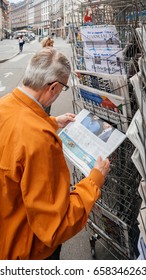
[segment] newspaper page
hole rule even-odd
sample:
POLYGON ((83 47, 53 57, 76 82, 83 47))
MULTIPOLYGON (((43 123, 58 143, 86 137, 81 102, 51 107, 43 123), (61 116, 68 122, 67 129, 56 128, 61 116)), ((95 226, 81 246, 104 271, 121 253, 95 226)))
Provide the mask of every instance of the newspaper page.
POLYGON ((146 206, 146 181, 142 180, 141 181, 139 185, 138 191, 141 197, 145 204, 146 206))
POLYGON ((116 29, 115 25, 95 25, 91 26, 81 26, 80 28, 81 38, 84 43, 85 48, 108 47, 120 47, 120 42, 118 33, 116 29))
POLYGON ((125 69, 124 62, 124 58, 123 54, 122 49, 108 48, 92 48, 88 49, 84 49, 84 59, 87 71, 93 71, 101 73, 116 74, 126 74, 125 69))
POLYGON ((139 71, 138 73, 131 77, 130 80, 130 81, 133 86, 137 99, 139 107, 139 108, 143 114, 143 116, 145 124, 146 124, 146 90, 145 90, 143 85, 142 82, 141 78, 141 74, 139 71))
POLYGON ((140 43, 140 45, 142 45, 144 49, 145 53, 146 51, 146 28, 143 24, 143 26, 136 28, 136 32, 138 36, 140 43))
POLYGON ((79 90, 79 92, 81 101, 86 103, 92 103, 99 117, 103 118, 103 119, 111 122, 117 124, 121 123, 120 124, 122 128, 122 131, 126 132, 128 128, 127 111, 125 98, 123 97, 107 93, 108 92, 103 91, 83 85, 80 84, 75 87, 79 90))
POLYGON ((146 205, 144 201, 142 201, 142 202, 139 214, 137 219, 139 223, 139 227, 140 231, 146 245, 146 205))
POLYGON ((143 83, 144 81, 146 85, 146 83, 145 79, 146 81, 146 56, 144 57, 140 57, 138 61, 139 69, 140 69, 140 73, 144 78, 144 80, 143 83))
POLYGON ((138 260, 146 260, 146 243, 144 241, 143 236, 142 238, 141 233, 138 240, 138 245, 139 255, 138 260))
POLYGON ((63 144, 63 148, 65 156, 86 176, 89 174, 91 169, 93 168, 98 156, 100 156, 104 159, 110 155, 124 140, 126 138, 125 134, 121 133, 121 132, 114 128, 108 123, 102 120, 98 116, 91 114, 88 110, 83 109, 76 117, 76 121, 68 124, 59 134, 63 144))
POLYGON ((92 88, 98 89, 102 91, 104 91, 108 93, 114 94, 118 96, 124 97, 126 102, 127 114, 130 117, 132 117, 131 107, 129 93, 128 86, 127 75, 119 75, 100 73, 95 72, 91 72, 84 70, 77 70, 75 69, 74 71, 77 75, 78 76, 78 80, 81 84, 86 85, 92 88))
POLYGON ((135 160, 132 161, 134 161, 138 160, 138 156, 141 159, 138 164, 138 161, 136 165, 140 167, 141 163, 143 167, 140 171, 139 170, 140 174, 141 174, 145 173, 144 180, 146 177, 146 157, 145 148, 146 140, 144 135, 143 126, 143 122, 140 110, 138 109, 134 116, 130 125, 126 133, 126 134, 129 139, 137 149, 139 151, 139 155, 135 152, 132 158, 133 160, 135 157, 135 160))
POLYGON ((146 180, 146 172, 143 165, 140 153, 138 149, 136 148, 133 153, 131 158, 133 162, 139 173, 144 180, 146 180))

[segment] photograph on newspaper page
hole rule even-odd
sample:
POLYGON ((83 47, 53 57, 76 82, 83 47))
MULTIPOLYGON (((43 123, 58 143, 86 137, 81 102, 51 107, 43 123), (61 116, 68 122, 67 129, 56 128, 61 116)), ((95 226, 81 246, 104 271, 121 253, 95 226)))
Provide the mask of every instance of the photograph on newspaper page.
POLYGON ((126 138, 125 134, 116 129, 107 122, 102 120, 97 116, 92 114, 87 110, 83 109, 76 117, 75 122, 70 123, 59 133, 59 137, 61 138, 63 146, 63 150, 65 155, 72 163, 74 165, 86 176, 89 174, 91 169, 93 168, 98 156, 100 156, 104 159, 110 155, 126 138))
POLYGON ((108 47, 120 47, 120 42, 118 33, 116 29, 115 25, 95 25, 91 26, 81 26, 80 29, 81 38, 84 43, 85 48, 108 47))
POLYGON ((92 71, 101 73, 116 74, 126 74, 125 69, 123 52, 122 49, 104 48, 93 48, 89 49, 84 49, 84 59, 87 71, 92 71))
POLYGON ((93 207, 91 212, 92 214, 91 216, 89 213, 89 220, 90 218, 94 224, 101 230, 101 233, 104 232, 104 235, 107 235, 111 242, 112 243, 124 253, 129 256, 130 256, 129 240, 128 225, 115 215, 109 211, 104 208, 99 202, 96 202, 93 207))
POLYGON ((131 107, 129 93, 128 86, 127 75, 121 75, 115 74, 117 75, 111 74, 99 73, 95 72, 91 72, 84 70, 79 70, 75 69, 74 72, 78 77, 77 81, 82 84, 99 90, 104 91, 108 93, 114 94, 125 98, 126 103, 127 113, 128 117, 132 117, 131 107))
POLYGON ((79 90, 78 95, 83 103, 85 102, 86 104, 89 103, 93 104, 94 108, 96 111, 99 117, 112 123, 114 123, 121 126, 122 131, 126 132, 128 128, 127 111, 125 98, 123 97, 111 94, 104 91, 100 91, 100 90, 83 85, 80 84, 76 86, 76 90, 79 90))

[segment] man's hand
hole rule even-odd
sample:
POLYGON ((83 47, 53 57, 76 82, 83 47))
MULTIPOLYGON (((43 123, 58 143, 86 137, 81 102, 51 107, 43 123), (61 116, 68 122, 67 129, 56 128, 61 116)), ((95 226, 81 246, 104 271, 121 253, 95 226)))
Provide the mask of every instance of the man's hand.
POLYGON ((75 116, 77 115, 70 113, 66 113, 66 114, 58 116, 57 118, 56 116, 56 120, 58 124, 59 128, 61 128, 65 127, 68 123, 76 121, 75 120, 75 116))
POLYGON ((94 166, 94 168, 98 169, 99 170, 100 170, 104 177, 106 177, 110 170, 110 164, 109 159, 101 160, 103 159, 99 156, 94 166))

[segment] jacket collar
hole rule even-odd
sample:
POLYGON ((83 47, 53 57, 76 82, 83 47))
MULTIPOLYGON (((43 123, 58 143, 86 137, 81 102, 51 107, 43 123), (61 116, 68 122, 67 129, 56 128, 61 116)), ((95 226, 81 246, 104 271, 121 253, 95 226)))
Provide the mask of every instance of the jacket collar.
POLYGON ((12 93, 15 97, 16 98, 23 103, 28 107, 33 110, 36 114, 43 118, 44 118, 48 117, 47 113, 32 99, 24 93, 18 88, 15 88, 12 93))

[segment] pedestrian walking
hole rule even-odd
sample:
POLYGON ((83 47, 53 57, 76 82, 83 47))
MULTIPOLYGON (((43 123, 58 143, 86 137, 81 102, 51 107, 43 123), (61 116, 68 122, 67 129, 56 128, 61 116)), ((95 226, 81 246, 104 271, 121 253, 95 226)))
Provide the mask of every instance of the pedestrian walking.
POLYGON ((90 174, 75 185, 72 191, 70 191, 70 175, 62 149, 62 143, 57 133, 58 129, 64 127, 70 122, 75 121, 75 115, 70 113, 65 114, 57 117, 48 116, 44 109, 55 101, 62 91, 70 88, 67 84, 71 70, 70 64, 67 58, 62 54, 52 48, 44 48, 33 56, 28 65, 25 72, 22 86, 14 89, 11 93, 0 99, 0 186, 0 230, 1 234, 0 243, 0 260, 28 260, 59 259, 61 244, 72 237, 83 229, 87 221, 88 215, 92 208, 96 200, 100 197, 101 189, 105 178, 109 171, 109 160, 98 158, 90 174))
POLYGON ((19 51, 22 52, 23 50, 23 46, 25 42, 23 38, 23 34, 22 36, 21 34, 18 40, 19 44, 19 51))

